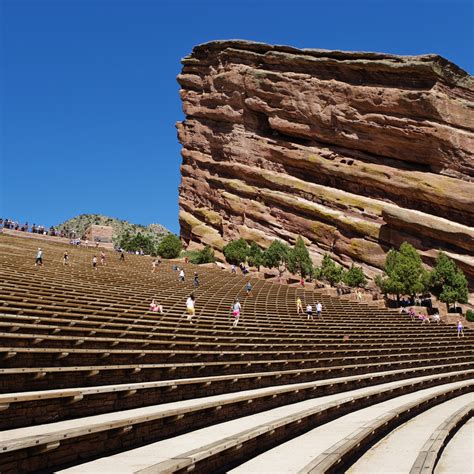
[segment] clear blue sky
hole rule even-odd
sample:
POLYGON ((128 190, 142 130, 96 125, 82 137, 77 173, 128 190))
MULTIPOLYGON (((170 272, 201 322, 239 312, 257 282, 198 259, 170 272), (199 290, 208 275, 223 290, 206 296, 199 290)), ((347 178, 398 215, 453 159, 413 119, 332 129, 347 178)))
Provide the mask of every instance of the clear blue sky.
POLYGON ((177 232, 180 147, 176 137, 175 122, 183 118, 176 80, 182 57, 190 53, 194 45, 216 39, 238 38, 303 47, 386 52, 401 54, 439 53, 472 74, 474 70, 473 1, 371 0, 284 0, 205 0, 0 0, 2 40, 1 49, 1 147, 0 216, 51 226, 80 213, 100 213, 144 224, 158 222, 177 232))

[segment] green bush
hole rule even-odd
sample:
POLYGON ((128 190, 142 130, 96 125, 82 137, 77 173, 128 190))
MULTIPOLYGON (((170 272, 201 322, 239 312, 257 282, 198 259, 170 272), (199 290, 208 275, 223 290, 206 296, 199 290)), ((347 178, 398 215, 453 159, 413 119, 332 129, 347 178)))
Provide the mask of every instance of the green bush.
POLYGON ((181 252, 180 257, 183 258, 187 257, 190 262, 193 263, 197 263, 197 260, 199 260, 199 256, 200 252, 197 250, 187 250, 181 252))
POLYGON ((470 322, 474 322, 474 311, 469 309, 466 313, 466 320, 470 322))
POLYGON ((321 270, 322 276, 329 282, 332 287, 341 281, 344 275, 344 271, 342 267, 332 260, 328 254, 325 254, 322 261, 321 270))
POLYGON ((214 251, 209 246, 205 246, 202 250, 195 252, 195 254, 189 257, 189 261, 192 263, 197 264, 214 263, 215 262, 215 258, 214 251))
POLYGON ((127 251, 142 251, 146 254, 156 256, 156 248, 152 238, 139 232, 133 236, 129 232, 125 232, 122 236, 118 242, 119 247, 127 251))
POLYGON ((177 236, 173 234, 168 234, 170 235, 165 236, 158 246, 157 252, 161 257, 169 259, 176 258, 179 256, 182 250, 182 245, 181 240, 177 236))
POLYGON ((241 239, 231 241, 230 243, 224 246, 223 251, 225 257, 227 262, 231 264, 238 265, 245 262, 249 252, 249 246, 244 239, 240 238, 241 239))

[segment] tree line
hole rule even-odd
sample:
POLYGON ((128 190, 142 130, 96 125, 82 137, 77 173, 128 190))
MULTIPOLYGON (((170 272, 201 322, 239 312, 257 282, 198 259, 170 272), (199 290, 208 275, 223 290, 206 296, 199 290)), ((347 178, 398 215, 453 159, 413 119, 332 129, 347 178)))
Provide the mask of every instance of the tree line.
MULTIPOLYGON (((398 250, 393 249, 388 252, 384 267, 384 275, 375 277, 375 283, 383 293, 396 295, 398 302, 403 294, 413 297, 418 294, 431 293, 448 306, 457 303, 466 303, 468 299, 468 283, 464 274, 445 253, 439 252, 435 265, 431 271, 426 270, 423 265, 421 257, 417 251, 411 244, 403 242, 398 250)), ((224 247, 223 252, 228 263, 238 265, 246 262, 251 266, 258 267, 262 266, 278 269, 280 277, 287 270, 302 277, 326 281, 332 286, 342 283, 352 288, 363 287, 367 284, 367 279, 361 267, 353 264, 347 271, 333 260, 328 254, 324 255, 321 266, 314 266, 302 237, 298 237, 293 247, 279 240, 274 240, 266 250, 262 250, 255 242, 248 243, 244 239, 240 239, 232 241, 224 247)))
POLYGON ((123 250, 135 252, 140 251, 147 255, 156 256, 160 256, 167 259, 177 258, 181 256, 188 257, 189 261, 196 264, 210 263, 215 261, 214 251, 208 246, 200 250, 183 252, 183 248, 182 243, 179 237, 173 234, 168 234, 157 243, 150 237, 139 232, 135 234, 125 232, 117 241, 117 246, 123 250))
POLYGON ((312 261, 303 239, 299 235, 293 247, 279 240, 274 240, 266 250, 262 250, 255 242, 248 243, 242 238, 231 242, 224 247, 223 252, 228 263, 236 265, 246 263, 258 269, 262 266, 277 269, 280 277, 286 270, 303 278, 325 280, 332 286, 342 282, 351 287, 362 287, 366 285, 367 279, 361 267, 353 265, 347 270, 332 260, 329 255, 325 255, 320 266, 315 266, 312 261))

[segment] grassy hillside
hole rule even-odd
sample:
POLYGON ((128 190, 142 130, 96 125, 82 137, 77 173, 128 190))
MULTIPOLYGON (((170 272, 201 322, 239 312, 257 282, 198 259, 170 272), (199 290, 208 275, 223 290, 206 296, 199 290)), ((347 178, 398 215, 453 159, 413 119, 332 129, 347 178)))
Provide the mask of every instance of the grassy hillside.
POLYGON ((127 232, 132 236, 140 233, 147 237, 151 237, 155 244, 160 242, 162 238, 171 232, 163 226, 159 224, 151 224, 147 226, 129 223, 128 221, 96 214, 82 214, 68 220, 57 226, 55 228, 59 230, 71 231, 75 231, 78 237, 82 236, 86 230, 91 225, 103 225, 112 226, 114 230, 113 235, 114 242, 117 242, 127 232))

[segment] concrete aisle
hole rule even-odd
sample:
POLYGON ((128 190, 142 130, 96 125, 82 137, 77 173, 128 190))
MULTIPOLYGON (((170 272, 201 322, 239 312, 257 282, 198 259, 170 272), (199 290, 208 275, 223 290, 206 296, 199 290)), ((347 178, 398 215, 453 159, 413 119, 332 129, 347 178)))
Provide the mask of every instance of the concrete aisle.
MULTIPOLYGON (((407 403, 414 401, 432 393, 439 392, 441 387, 437 386, 395 398, 349 414, 330 422, 278 446, 252 459, 229 472, 236 474, 253 473, 267 473, 273 465, 278 467, 270 470, 273 472, 295 473, 302 469, 311 461, 330 447, 352 433, 371 420, 387 412, 407 403)), ((461 386, 464 382, 457 382, 451 386, 461 386)), ((393 469, 391 472, 402 472, 393 469)))
POLYGON ((447 418, 458 410, 474 400, 474 394, 470 393, 445 402, 426 411, 405 423, 378 442, 347 471, 351 474, 380 473, 408 473, 416 459, 421 448, 436 428, 447 418))
POLYGON ((435 469, 435 474, 474 474, 474 420, 472 417, 453 437, 446 447, 435 469))
MULTIPOLYGON (((57 472, 83 474, 130 473, 154 464, 161 462, 202 446, 215 442, 227 437, 235 435, 242 431, 267 423, 303 410, 319 406, 334 401, 344 399, 350 396, 362 395, 375 389, 402 384, 407 381, 399 381, 372 387, 368 387, 351 391, 308 400, 277 408, 198 430, 115 455, 103 458, 66 469, 57 472)), ((434 387, 401 397, 405 400, 414 399, 447 386, 458 386, 466 382, 455 382, 455 383, 434 387)), ((262 472, 268 472, 268 465, 272 466, 271 471, 276 473, 275 466, 281 465, 281 459, 271 461, 262 472)), ((362 424, 367 421, 367 416, 362 416, 360 420, 362 424)), ((396 407, 398 402, 392 401, 396 407)), ((387 409, 384 407, 381 412, 387 409)))

